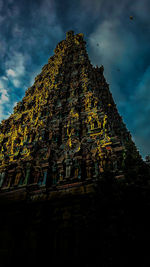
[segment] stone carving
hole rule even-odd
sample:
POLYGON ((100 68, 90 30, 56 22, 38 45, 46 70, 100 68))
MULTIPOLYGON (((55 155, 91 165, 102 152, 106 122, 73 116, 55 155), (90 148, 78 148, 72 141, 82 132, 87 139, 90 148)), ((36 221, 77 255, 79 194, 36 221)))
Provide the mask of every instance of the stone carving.
POLYGON ((14 109, 14 113, 0 124, 0 187, 3 188, 25 186, 29 183, 34 183, 44 187, 45 183, 49 186, 61 183, 69 183, 69 180, 73 178, 83 180, 87 179, 98 178, 105 170, 107 165, 114 172, 118 172, 119 170, 126 171, 130 156, 137 174, 140 164, 136 161, 142 162, 140 155, 131 139, 131 135, 127 130, 118 112, 107 83, 103 75, 104 67, 95 67, 91 64, 87 54, 83 34, 76 34, 75 36, 73 31, 69 31, 66 36, 66 40, 61 41, 57 46, 55 50, 55 54, 49 59, 47 64, 42 68, 41 73, 36 77, 33 85, 27 90, 25 95, 22 100, 18 103, 14 109), (17 167, 14 174, 8 172, 11 168, 11 164, 17 167), (49 166, 44 167, 45 162, 49 161, 49 166), (2 173, 5 168, 5 174, 2 173))
POLYGON ((10 187, 11 183, 12 176, 8 171, 5 176, 5 180, 4 180, 2 188, 4 189, 8 189, 10 187))
POLYGON ((33 169, 33 183, 38 184, 39 181, 41 176, 41 167, 37 166, 36 165, 33 169))
POLYGON ((5 172, 4 171, 0 173, 0 189, 2 187, 4 180, 5 176, 5 172))
POLYGON ((67 153, 65 162, 66 166, 66 176, 64 177, 69 178, 70 178, 71 173, 72 161, 67 153))
POLYGON ((15 183, 12 185, 17 186, 21 184, 22 184, 23 179, 24 181, 25 176, 24 171, 22 167, 18 166, 16 169, 16 174, 14 182, 15 183))
POLYGON ((57 184, 57 166, 56 162, 53 162, 52 165, 52 184, 55 185, 57 184))
POLYGON ((48 171, 46 168, 43 172, 44 172, 43 176, 43 180, 40 185, 41 185, 45 186, 46 184, 48 171))
POLYGON ((30 177, 31 169, 31 163, 29 162, 27 162, 26 167, 25 179, 23 180, 21 185, 25 186, 26 185, 27 185, 30 177))

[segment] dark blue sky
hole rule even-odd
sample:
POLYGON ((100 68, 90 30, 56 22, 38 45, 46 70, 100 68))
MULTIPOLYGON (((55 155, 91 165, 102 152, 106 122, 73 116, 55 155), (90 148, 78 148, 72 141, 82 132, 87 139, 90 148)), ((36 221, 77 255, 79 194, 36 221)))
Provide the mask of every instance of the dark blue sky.
POLYGON ((104 74, 107 81, 110 85, 110 88, 119 111, 128 129, 131 133, 134 141, 138 149, 143 157, 150 153, 150 0, 56 0, 0 0, 0 121, 6 118, 13 112, 13 108, 16 103, 21 100, 25 93, 26 89, 32 85, 34 81, 34 77, 40 72, 43 65, 47 63, 49 57, 51 56, 58 42, 65 38, 66 31, 73 30, 77 33, 82 32, 87 43, 87 49, 92 65, 99 65, 104 64, 104 74), (134 19, 129 19, 131 15, 134 19))

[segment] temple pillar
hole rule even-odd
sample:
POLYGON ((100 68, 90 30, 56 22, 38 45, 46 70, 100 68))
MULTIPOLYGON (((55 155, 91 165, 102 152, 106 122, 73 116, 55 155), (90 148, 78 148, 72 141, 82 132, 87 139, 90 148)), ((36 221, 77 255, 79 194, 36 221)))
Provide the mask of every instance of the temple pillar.
POLYGON ((5 177, 5 172, 4 171, 0 173, 0 189, 2 187, 5 177))

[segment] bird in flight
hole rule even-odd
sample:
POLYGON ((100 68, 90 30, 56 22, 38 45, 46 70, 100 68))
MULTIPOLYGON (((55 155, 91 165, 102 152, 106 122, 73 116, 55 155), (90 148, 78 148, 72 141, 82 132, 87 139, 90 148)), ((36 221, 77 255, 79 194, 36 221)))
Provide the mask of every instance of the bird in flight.
POLYGON ((130 16, 130 20, 133 20, 133 16, 130 16))

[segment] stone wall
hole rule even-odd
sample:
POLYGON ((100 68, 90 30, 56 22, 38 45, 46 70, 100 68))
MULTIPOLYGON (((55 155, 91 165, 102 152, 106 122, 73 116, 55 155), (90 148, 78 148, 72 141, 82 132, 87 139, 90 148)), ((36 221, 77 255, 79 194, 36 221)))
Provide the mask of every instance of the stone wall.
POLYGON ((34 202, 31 198, 13 201, 8 198, 7 201, 1 198, 0 205, 1 210, 0 231, 0 266, 48 266, 91 266, 127 266, 140 264, 140 266, 149 266, 150 262, 149 255, 149 247, 146 242, 150 240, 150 231, 149 227, 150 223, 149 214, 150 199, 149 198, 150 192, 149 188, 144 188, 119 184, 108 185, 105 181, 100 183, 101 184, 84 186, 79 187, 71 191, 63 190, 60 192, 47 193, 47 200, 38 199, 34 202))

